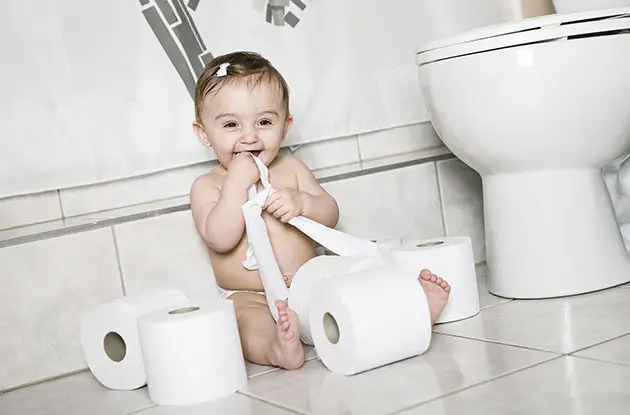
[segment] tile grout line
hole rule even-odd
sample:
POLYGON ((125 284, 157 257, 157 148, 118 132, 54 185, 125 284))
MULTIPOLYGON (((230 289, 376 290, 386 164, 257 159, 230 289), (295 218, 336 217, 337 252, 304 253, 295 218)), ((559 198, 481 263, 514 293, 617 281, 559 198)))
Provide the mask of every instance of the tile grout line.
POLYGON ((562 356, 566 356, 570 354, 568 353, 560 352, 541 349, 520 345, 507 343, 503 343, 499 341, 491 340, 481 339, 459 335, 443 333, 439 332, 433 332, 434 334, 438 334, 453 337, 465 339, 475 341, 494 344, 511 347, 515 347, 521 349, 540 352, 548 353, 557 355, 562 356))
POLYGON ((506 304, 510 302, 515 301, 514 299, 503 299, 502 297, 502 301, 497 303, 484 306, 480 307, 480 311, 504 304, 506 304))
POLYGON ((265 399, 252 395, 242 391, 237 391, 236 393, 254 400, 256 400, 272 406, 286 410, 292 413, 303 415, 309 415, 306 413, 304 413, 297 410, 296 409, 285 406, 282 405, 275 402, 265 400, 265 399))
POLYGON ((91 371, 88 368, 85 368, 77 370, 37 380, 23 384, 7 388, 7 389, 0 390, 0 395, 31 387, 61 379, 81 374, 82 373, 91 371))
POLYGON ((570 357, 577 359, 587 360, 599 363, 604 363, 613 364, 619 366, 628 367, 630 364, 630 362, 626 363, 627 362, 621 362, 609 360, 604 360, 600 358, 597 358, 585 356, 581 356, 567 355, 570 357))
POLYGON ((598 346, 599 346, 614 340, 617 340, 623 337, 630 336, 630 333, 626 333, 621 335, 590 345, 579 349, 578 349, 568 354, 568 355, 572 355, 579 352, 598 346))
POLYGON ((57 189, 56 191, 61 215, 61 218, 62 220, 66 218, 63 206, 61 195, 61 189, 57 189))
POLYGON ((115 251, 120 280, 123 293, 123 297, 127 295, 127 291, 125 283, 123 271, 120 256, 119 245, 118 247, 117 236, 115 230, 115 226, 111 226, 112 235, 115 251))
POLYGON ((554 356, 554 357, 514 370, 505 373, 471 385, 465 387, 428 400, 424 402, 406 407, 391 413, 388 415, 395 415, 416 408, 418 408, 431 402, 439 400, 459 393, 469 389, 478 387, 485 384, 513 375, 517 373, 525 371, 533 368, 562 358, 567 356, 554 356))
POLYGON ((358 134, 356 135, 355 136, 355 141, 358 153, 359 161, 359 166, 362 171, 363 169, 363 160, 361 152, 360 142, 359 138, 359 134, 358 134))
POLYGON ((338 174, 318 179, 318 183, 324 183, 336 181, 378 173, 400 169, 417 165, 429 163, 456 158, 452 153, 450 154, 444 154, 415 159, 381 166, 368 168, 358 171, 338 174))
POLYGON ((15 237, 10 239, 0 240, 0 248, 18 245, 41 240, 54 238, 60 236, 68 235, 98 229, 105 228, 109 226, 145 219, 166 214, 189 210, 189 203, 181 205, 176 205, 171 207, 144 212, 113 218, 72 226, 26 235, 15 237))
POLYGON ((437 161, 433 161, 434 166, 435 174, 438 193, 438 198, 440 205, 440 211, 442 222, 443 231, 445 236, 448 236, 448 232, 446 222, 445 215, 443 190, 441 184, 440 176, 437 161))
POLYGON ((144 411, 146 411, 150 409, 156 408, 159 406, 156 404, 151 405, 153 406, 147 406, 149 407, 134 410, 130 412, 128 412, 124 415, 131 415, 138 414, 144 411))
MULTIPOLYGON (((130 222, 171 213, 188 210, 190 206, 189 203, 185 203, 168 207, 111 218, 105 219, 83 224, 66 226, 62 228, 28 234, 11 238, 0 240, 0 248, 11 246, 19 245, 31 242, 102 228, 122 223, 130 222)), ((339 174, 317 179, 319 183, 324 183, 347 179, 377 173, 404 168, 427 163, 454 158, 455 156, 451 154, 445 154, 382 166, 365 169, 359 171, 339 174)))

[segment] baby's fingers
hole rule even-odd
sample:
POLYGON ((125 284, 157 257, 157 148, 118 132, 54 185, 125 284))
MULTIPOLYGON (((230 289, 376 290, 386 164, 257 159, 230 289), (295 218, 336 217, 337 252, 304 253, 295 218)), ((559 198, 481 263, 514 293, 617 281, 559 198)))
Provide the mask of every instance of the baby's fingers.
POLYGON ((279 192, 275 192, 267 196, 263 209, 267 209, 270 205, 279 200, 281 195, 280 196, 279 192))
POLYGON ((275 210, 273 214, 276 218, 281 220, 282 218, 290 212, 288 208, 285 206, 280 206, 275 210))
POLYGON ((275 215, 276 211, 280 208, 282 207, 282 203, 279 201, 277 200, 272 202, 264 209, 268 212, 267 213, 275 215))
POLYGON ((280 220, 281 222, 286 223, 287 223, 296 216, 295 212, 294 212, 290 210, 288 211, 279 217, 277 216, 280 220))

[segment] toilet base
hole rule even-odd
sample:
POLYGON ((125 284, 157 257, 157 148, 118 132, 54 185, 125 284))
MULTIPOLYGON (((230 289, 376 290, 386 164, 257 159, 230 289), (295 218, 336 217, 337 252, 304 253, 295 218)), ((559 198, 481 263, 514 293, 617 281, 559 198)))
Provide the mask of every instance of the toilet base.
POLYGON ((547 170, 487 175, 483 176, 484 208, 486 236, 487 261, 490 272, 489 291, 502 297, 526 299, 565 296, 594 291, 630 282, 630 256, 627 252, 616 221, 611 201, 603 180, 600 169, 595 167, 581 169, 547 170))

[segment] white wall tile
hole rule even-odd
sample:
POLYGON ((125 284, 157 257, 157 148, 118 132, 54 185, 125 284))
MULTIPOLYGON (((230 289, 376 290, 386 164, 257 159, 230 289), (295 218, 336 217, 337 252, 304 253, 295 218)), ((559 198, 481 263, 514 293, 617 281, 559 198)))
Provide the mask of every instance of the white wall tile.
POLYGON ((188 195, 192 183, 196 177, 208 172, 215 166, 217 162, 208 162, 146 175, 99 184, 66 189, 60 191, 63 210, 66 217, 95 212, 184 195, 188 195))
POLYGON ((357 140, 357 136, 350 136, 301 145, 294 153, 294 156, 302 161, 312 170, 316 170, 346 165, 359 162, 360 161, 357 140))
POLYGON ((80 343, 80 320, 86 311, 103 302, 110 301, 122 295, 122 290, 111 229, 107 228, 45 240, 0 249, 0 344, 0 390, 86 368, 80 343))
POLYGON ((484 229, 482 183, 480 175, 457 158, 438 162, 438 175, 441 189, 446 232, 447 236, 468 236, 472 238, 475 262, 485 261, 485 244, 484 229))
POLYGON ((180 290, 195 302, 201 304, 215 299, 217 294, 214 276, 209 257, 204 244, 196 232, 190 211, 182 211, 143 220, 116 225, 115 231, 122 272, 127 294, 133 295, 145 290, 160 288, 172 288, 180 290))
POLYGON ((421 150, 411 151, 401 154, 386 156, 380 158, 362 161, 361 164, 362 169, 367 169, 391 165, 410 161, 424 159, 449 154, 451 153, 446 146, 435 147, 421 150))
POLYGON ((384 240, 400 237, 412 239, 444 235, 434 163, 427 163, 418 165, 325 183, 324 187, 336 198, 340 209, 340 219, 336 229, 367 239, 384 240))
POLYGON ((320 169, 313 171, 314 176, 318 179, 324 178, 337 175, 350 173, 360 171, 362 168, 360 161, 356 163, 353 163, 340 166, 333 167, 320 169))
POLYGON ((47 192, 6 198, 0 199, 0 229, 4 229, 62 218, 58 195, 56 191, 47 192))
POLYGON ((442 146, 442 142, 435 132, 430 122, 428 122, 363 134, 358 135, 361 161, 367 161, 400 154, 442 146))

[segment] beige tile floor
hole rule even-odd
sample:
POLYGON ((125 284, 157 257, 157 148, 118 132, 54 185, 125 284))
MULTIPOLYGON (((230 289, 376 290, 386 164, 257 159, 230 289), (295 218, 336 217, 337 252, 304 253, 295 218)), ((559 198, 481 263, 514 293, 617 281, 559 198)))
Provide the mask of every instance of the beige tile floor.
POLYGON ((484 267, 478 267, 478 277, 482 312, 468 320, 436 326, 431 346, 425 354, 351 377, 332 374, 309 352, 310 360, 299 371, 286 371, 255 365, 248 365, 250 377, 248 385, 236 394, 216 402, 188 407, 156 407, 150 401, 145 388, 128 392, 106 390, 87 372, 0 394, 0 415, 63 414, 213 415, 250 414, 405 414, 630 414, 630 285, 573 297, 545 300, 506 300, 487 293, 487 275, 484 267))

